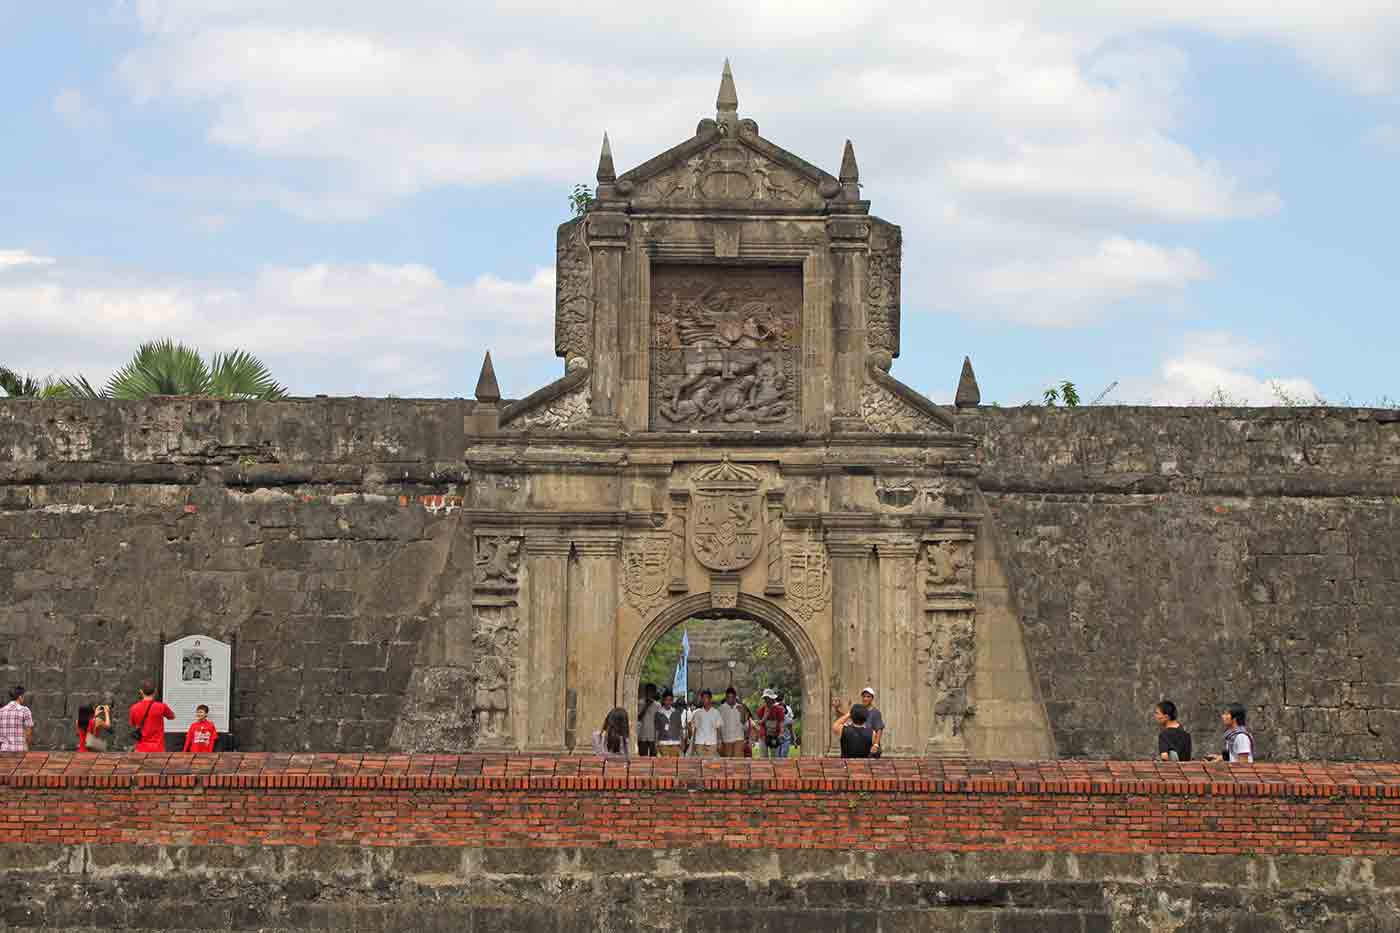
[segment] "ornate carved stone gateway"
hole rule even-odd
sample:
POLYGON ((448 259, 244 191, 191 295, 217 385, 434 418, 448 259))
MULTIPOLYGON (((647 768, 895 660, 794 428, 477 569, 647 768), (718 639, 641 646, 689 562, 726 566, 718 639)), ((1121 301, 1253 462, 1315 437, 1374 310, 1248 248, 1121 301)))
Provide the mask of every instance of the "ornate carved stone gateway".
MULTIPOLYGON (((582 215, 559 226, 555 350, 565 363, 560 378, 518 400, 503 400, 491 367, 485 367, 466 425, 470 499, 463 510, 475 542, 471 612, 475 737, 481 746, 550 749, 580 748, 612 707, 633 705, 646 654, 667 629, 696 615, 744 616, 769 628, 799 658, 804 686, 797 707, 812 720, 803 754, 822 754, 832 737, 822 723, 833 703, 848 705, 866 683, 878 689, 889 754, 962 754, 971 714, 983 559, 974 441, 957 431, 953 414, 889 375, 900 348, 900 228, 869 214, 851 143, 842 147, 836 176, 766 140, 753 120, 739 118, 734 82, 726 65, 714 118, 701 120, 691 137, 625 173, 616 173, 607 137, 598 162, 596 196, 582 215)), ((1014 706, 1035 693, 1026 673, 999 669, 992 681, 1006 697, 984 707, 1030 723, 1035 711, 1014 706)), ((424 559, 446 560, 424 540, 424 559)))

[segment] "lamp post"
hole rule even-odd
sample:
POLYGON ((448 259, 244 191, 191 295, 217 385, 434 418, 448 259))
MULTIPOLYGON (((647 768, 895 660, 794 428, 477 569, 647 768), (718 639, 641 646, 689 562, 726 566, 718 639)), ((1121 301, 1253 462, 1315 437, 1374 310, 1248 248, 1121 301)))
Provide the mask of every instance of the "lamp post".
POLYGON ((729 670, 729 682, 728 686, 733 687, 734 685, 734 672, 737 662, 731 659, 726 662, 729 670))

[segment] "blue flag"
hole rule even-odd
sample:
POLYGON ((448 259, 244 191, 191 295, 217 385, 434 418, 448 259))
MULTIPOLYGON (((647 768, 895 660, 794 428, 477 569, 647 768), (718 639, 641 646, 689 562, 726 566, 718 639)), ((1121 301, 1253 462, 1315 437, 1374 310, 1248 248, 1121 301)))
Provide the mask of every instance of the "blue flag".
POLYGON ((676 668, 673 680, 672 691, 678 699, 687 697, 688 663, 688 657, 690 649, 688 637, 688 630, 684 630, 681 645, 681 656, 676 668))

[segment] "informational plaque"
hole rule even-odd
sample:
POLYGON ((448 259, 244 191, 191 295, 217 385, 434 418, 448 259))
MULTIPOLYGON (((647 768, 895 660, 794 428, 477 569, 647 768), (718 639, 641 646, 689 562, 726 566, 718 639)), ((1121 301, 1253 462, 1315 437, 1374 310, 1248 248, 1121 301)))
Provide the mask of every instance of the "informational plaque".
POLYGON ((202 704, 209 707, 209 718, 222 735, 230 730, 229 715, 232 665, 231 646, 208 636, 190 635, 164 645, 164 675, 162 700, 174 711, 175 719, 166 721, 166 732, 184 733, 195 719, 195 708, 202 704))

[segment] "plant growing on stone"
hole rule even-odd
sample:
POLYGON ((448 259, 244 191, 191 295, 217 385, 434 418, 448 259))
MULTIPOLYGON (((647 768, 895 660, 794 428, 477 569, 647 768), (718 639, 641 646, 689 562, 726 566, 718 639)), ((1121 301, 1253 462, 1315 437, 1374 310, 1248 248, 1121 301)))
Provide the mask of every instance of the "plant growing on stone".
POLYGON ((224 354, 215 354, 207 363, 195 349, 167 339, 142 344, 133 358, 113 375, 101 390, 96 389, 84 376, 62 381, 63 390, 69 397, 133 400, 165 395, 248 400, 278 400, 286 397, 288 391, 273 379, 264 363, 245 351, 237 350, 224 354))
POLYGON ((1080 403, 1080 397, 1074 382, 1066 380, 1046 389, 1043 394, 1043 404, 1054 407, 1062 401, 1066 407, 1077 407, 1080 403))
POLYGON ((568 199, 574 216, 580 216, 586 212, 595 198, 589 185, 581 183, 575 185, 568 199))

